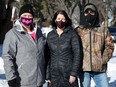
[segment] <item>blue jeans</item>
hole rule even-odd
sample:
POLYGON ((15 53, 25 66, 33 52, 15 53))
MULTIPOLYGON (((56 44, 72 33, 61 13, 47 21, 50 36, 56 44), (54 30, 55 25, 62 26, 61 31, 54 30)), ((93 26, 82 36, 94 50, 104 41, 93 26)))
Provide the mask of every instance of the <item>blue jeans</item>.
POLYGON ((106 73, 104 72, 80 72, 79 76, 80 82, 80 86, 83 87, 91 87, 91 78, 93 78, 93 80, 95 83, 95 87, 109 87, 106 73))

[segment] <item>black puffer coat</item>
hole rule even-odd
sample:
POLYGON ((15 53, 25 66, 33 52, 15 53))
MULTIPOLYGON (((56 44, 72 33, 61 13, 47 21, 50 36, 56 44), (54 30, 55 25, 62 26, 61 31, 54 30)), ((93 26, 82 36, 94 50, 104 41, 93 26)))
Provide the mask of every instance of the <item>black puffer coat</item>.
POLYGON ((78 83, 76 79, 75 83, 71 84, 69 82, 69 76, 73 76, 77 77, 77 73, 80 65, 80 50, 79 39, 76 34, 73 30, 73 29, 69 27, 65 29, 64 30, 64 31, 60 36, 57 34, 55 29, 48 34, 47 39, 48 46, 50 51, 50 55, 51 57, 49 61, 47 73, 47 79, 50 79, 51 81, 51 85, 50 83, 49 87, 78 87, 78 83))

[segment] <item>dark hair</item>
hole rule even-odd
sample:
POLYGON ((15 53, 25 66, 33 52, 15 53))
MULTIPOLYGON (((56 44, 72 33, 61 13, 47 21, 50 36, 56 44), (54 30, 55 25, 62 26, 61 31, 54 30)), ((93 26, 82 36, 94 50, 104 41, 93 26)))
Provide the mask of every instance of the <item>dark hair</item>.
POLYGON ((52 26, 56 28, 57 26, 55 22, 56 19, 58 14, 60 14, 64 15, 65 19, 66 19, 66 23, 65 27, 72 26, 72 22, 70 18, 68 17, 67 13, 63 10, 58 10, 54 15, 53 19, 52 20, 52 26))

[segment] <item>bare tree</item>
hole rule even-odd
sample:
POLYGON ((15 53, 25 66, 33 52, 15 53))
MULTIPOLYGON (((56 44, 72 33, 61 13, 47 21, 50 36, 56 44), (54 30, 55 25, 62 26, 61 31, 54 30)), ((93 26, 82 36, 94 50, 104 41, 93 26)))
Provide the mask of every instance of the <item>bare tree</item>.
POLYGON ((77 7, 78 3, 79 0, 32 0, 33 2, 32 3, 34 7, 35 11, 36 17, 40 19, 39 22, 43 22, 42 25, 44 22, 44 26, 50 25, 49 24, 52 18, 54 13, 58 10, 61 9, 59 10, 64 10, 68 13, 69 17, 73 17, 72 16, 74 12, 77 7))

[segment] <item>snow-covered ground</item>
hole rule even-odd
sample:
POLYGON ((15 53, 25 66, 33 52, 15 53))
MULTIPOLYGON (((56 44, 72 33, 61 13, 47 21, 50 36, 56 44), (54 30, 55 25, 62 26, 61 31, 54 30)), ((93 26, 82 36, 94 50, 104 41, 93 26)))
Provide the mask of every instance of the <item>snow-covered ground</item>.
MULTIPOLYGON (((108 69, 107 74, 109 83, 109 87, 116 87, 116 67, 115 69, 116 65, 116 43, 115 45, 115 49, 113 55, 113 56, 108 63, 108 69)), ((2 45, 0 45, 0 87, 8 87, 7 82, 5 78, 5 74, 3 66, 3 61, 1 57, 2 47, 2 45)), ((93 81, 90 83, 92 83, 91 87, 95 87, 93 86, 95 85, 93 81)), ((46 87, 46 84, 44 84, 44 87, 46 87)))

